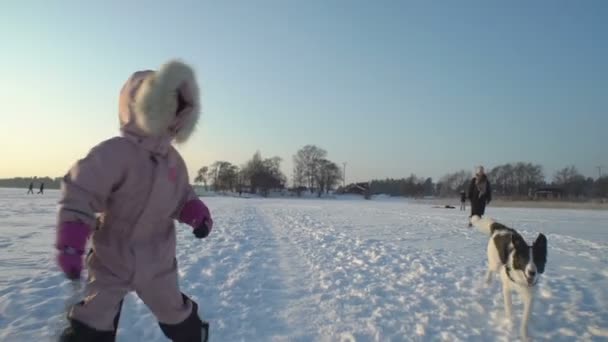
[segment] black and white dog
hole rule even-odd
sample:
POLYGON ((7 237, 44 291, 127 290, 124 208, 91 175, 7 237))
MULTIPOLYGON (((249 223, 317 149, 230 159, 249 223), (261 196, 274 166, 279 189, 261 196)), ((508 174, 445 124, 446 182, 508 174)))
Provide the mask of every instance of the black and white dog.
POLYGON ((470 222, 477 228, 490 236, 487 247, 488 267, 485 283, 490 284, 494 273, 499 273, 502 283, 506 318, 511 319, 512 304, 511 289, 516 290, 520 295, 524 304, 524 311, 520 331, 523 338, 527 338, 528 324, 534 293, 534 288, 544 270, 547 259, 547 240, 544 234, 539 234, 532 246, 528 245, 521 235, 515 230, 488 218, 482 218, 473 215, 470 222))

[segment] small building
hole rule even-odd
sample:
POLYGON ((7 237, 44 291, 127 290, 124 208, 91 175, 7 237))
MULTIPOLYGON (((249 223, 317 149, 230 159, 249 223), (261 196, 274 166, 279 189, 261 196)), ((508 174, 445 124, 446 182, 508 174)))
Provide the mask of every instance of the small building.
POLYGON ((353 183, 339 189, 338 190, 337 192, 341 194, 352 194, 361 195, 365 197, 367 199, 371 198, 370 182, 362 182, 360 183, 353 183))
POLYGON ((535 189, 534 194, 534 198, 535 200, 544 199, 561 199, 563 195, 563 190, 559 188, 547 187, 543 188, 535 189))

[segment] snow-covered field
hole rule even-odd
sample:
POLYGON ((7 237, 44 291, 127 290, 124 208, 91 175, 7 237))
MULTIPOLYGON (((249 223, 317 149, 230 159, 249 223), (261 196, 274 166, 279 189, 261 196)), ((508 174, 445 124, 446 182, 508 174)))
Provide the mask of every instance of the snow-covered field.
MULTIPOLYGON (((516 341, 522 306, 518 296, 514 295, 515 325, 510 327, 505 318, 498 278, 488 287, 484 286, 486 236, 465 227, 466 213, 399 201, 264 199, 213 198, 205 199, 214 214, 216 226, 208 240, 195 240, 186 226, 179 226, 178 258, 182 290, 200 302, 202 318, 211 321, 211 341, 516 341)), ((487 214, 517 229, 530 241, 539 231, 546 234, 550 243, 547 270, 540 282, 530 324, 530 332, 534 340, 569 341, 608 340, 608 211, 490 208, 487 214)), ((43 196, 25 196, 25 190, 0 190, 0 341, 51 341, 64 324, 65 304, 71 301, 72 284, 64 279, 54 263, 53 243, 57 192, 50 191, 43 196)), ((153 317, 143 303, 133 295, 128 295, 121 319, 118 341, 166 341, 153 317)))

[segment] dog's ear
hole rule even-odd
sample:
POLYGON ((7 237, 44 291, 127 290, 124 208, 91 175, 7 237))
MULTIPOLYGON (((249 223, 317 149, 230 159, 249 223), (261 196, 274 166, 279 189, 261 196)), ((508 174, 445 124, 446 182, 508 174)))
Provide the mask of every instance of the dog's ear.
POLYGON ((544 234, 540 233, 535 241, 533 245, 533 259, 539 273, 544 273, 545 266, 547 257, 547 239, 544 234))
POLYGON ((523 238, 520 235, 516 234, 512 234, 511 237, 511 241, 513 245, 514 248, 518 251, 522 252, 529 248, 527 244, 523 238))

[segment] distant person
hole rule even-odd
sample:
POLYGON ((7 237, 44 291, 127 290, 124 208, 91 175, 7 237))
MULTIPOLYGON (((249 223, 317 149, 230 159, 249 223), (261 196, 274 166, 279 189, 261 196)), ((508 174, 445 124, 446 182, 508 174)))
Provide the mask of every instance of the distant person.
POLYGON ((461 204, 460 207, 460 211, 466 211, 466 194, 464 190, 460 192, 460 200, 461 204))
POLYGON ((34 187, 34 183, 32 181, 29 186, 29 189, 27 193, 28 195, 30 194, 34 194, 33 187, 34 187))
POLYGON ((43 194, 44 192, 44 182, 42 182, 40 186, 40 188, 38 194, 43 194))
MULTIPOLYGON (((480 217, 484 216, 486 205, 489 204, 492 198, 491 195, 491 186, 486 174, 485 174, 483 166, 476 167, 475 175, 471 181, 469 186, 468 193, 468 197, 471 203, 471 213, 470 217, 476 215, 480 217)), ((471 223, 468 225, 471 226, 471 223)))

